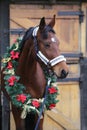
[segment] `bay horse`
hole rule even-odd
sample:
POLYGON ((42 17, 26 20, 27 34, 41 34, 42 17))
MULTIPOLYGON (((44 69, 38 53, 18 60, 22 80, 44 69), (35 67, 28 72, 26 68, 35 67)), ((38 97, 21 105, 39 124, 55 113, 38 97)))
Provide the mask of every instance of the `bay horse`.
MULTIPOLYGON (((19 46, 20 46, 20 55, 18 61, 18 65, 16 69, 16 74, 20 76, 20 83, 22 83, 25 87, 26 85, 26 89, 24 90, 26 94, 28 93, 34 98, 38 98, 36 99, 42 98, 44 97, 46 89, 46 79, 43 70, 43 68, 47 70, 48 73, 52 73, 58 78, 65 78, 67 75, 69 70, 68 69, 68 65, 67 67, 66 61, 63 55, 61 55, 59 47, 59 41, 57 37, 53 28, 55 24, 55 14, 54 16, 48 24, 46 24, 44 16, 43 19, 42 17, 38 26, 29 28, 26 32, 19 46)), ((40 118, 37 129, 35 129, 38 119, 38 114, 34 114, 33 112, 28 113, 25 119, 21 119, 21 109, 12 104, 12 111, 14 118, 16 126, 16 130, 43 130, 44 112, 40 113, 43 115, 42 118, 40 118)), ((2 89, 6 94, 4 87, 4 81, 2 77, 2 89)), ((3 73, 2 76, 3 78, 3 73)))

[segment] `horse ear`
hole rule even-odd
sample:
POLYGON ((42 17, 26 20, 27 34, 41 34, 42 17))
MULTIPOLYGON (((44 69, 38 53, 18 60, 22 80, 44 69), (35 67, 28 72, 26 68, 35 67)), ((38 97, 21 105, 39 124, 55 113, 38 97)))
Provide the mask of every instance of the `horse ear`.
POLYGON ((42 31, 46 25, 45 21, 45 17, 41 18, 41 20, 39 26, 40 31, 42 31))
POLYGON ((54 15, 53 18, 48 25, 52 27, 53 28, 55 24, 55 19, 56 15, 54 15))

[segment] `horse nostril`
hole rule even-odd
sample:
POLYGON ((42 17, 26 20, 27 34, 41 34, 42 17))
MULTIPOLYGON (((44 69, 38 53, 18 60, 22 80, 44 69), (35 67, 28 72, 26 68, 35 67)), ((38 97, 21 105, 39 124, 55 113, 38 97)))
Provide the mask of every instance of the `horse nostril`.
POLYGON ((61 72, 61 78, 65 78, 68 74, 68 72, 67 72, 63 69, 61 72))

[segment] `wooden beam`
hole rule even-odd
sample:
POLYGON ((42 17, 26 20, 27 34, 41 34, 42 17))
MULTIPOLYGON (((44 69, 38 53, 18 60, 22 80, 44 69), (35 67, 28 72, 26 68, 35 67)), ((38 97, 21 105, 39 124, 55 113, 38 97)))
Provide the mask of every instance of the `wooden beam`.
POLYGON ((68 130, 79 130, 80 128, 79 129, 78 124, 73 123, 71 120, 66 117, 61 113, 58 111, 57 112, 57 113, 53 111, 50 112, 49 110, 47 113, 46 111, 47 116, 49 116, 49 118, 53 119, 51 120, 55 120, 55 122, 59 124, 64 128, 68 130))
MULTIPOLYGON (((0 45, 1 53, 0 51, 1 58, 6 51, 8 45, 9 47, 9 0, 1 0, 0 3, 0 45)), ((9 103, 8 99, 2 94, 2 97, 0 94, 1 98, 2 102, 1 101, 2 111, 2 118, 0 122, 1 122, 2 126, 1 130, 9 130, 10 124, 9 126, 10 122, 10 119, 9 121, 10 116, 9 109, 10 111, 9 103)))
MULTIPOLYGON (((58 9, 24 9, 18 8, 20 9, 16 8, 18 9, 14 8, 11 8, 10 11, 10 17, 14 17, 13 16, 17 18, 35 18, 39 19, 43 17, 45 17, 49 19, 52 18, 52 17, 55 13, 56 17, 57 18, 64 18, 64 16, 59 16, 58 13, 58 9)), ((68 19, 73 18, 78 18, 78 16, 65 16, 65 18, 70 18, 68 19)), ((71 11, 73 10, 69 10, 67 11, 71 11)))
POLYGON ((34 23, 28 19, 26 18, 18 18, 12 17, 11 20, 12 21, 21 27, 25 29, 29 29, 27 28, 34 26, 34 23))

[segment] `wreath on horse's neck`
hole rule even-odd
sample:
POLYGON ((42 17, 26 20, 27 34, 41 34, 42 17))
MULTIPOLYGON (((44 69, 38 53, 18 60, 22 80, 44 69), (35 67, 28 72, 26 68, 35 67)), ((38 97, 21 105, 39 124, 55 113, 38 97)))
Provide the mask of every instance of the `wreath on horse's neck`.
MULTIPOLYGON (((2 60, 2 66, 4 70, 3 73, 4 73, 5 87, 6 91, 10 97, 12 104, 16 106, 17 107, 21 108, 23 110, 21 116, 22 119, 26 118, 27 113, 31 112, 32 111, 38 114, 39 116, 40 112, 41 108, 42 110, 42 104, 44 100, 44 96, 43 98, 35 99, 37 98, 32 98, 30 94, 28 94, 24 93, 25 87, 23 84, 19 83, 19 81, 20 77, 15 73, 18 63, 18 61, 20 53, 19 43, 21 42, 21 38, 18 38, 13 45, 9 48, 7 48, 7 53, 5 54, 3 59, 2 60)), ((52 84, 57 81, 56 80, 54 76, 53 75, 49 75, 46 71, 44 71, 45 77, 48 85, 48 81, 50 78, 50 82, 48 86, 47 87, 47 91, 46 98, 44 106, 44 110, 50 110, 55 107, 57 102, 59 101, 56 99, 58 94, 59 94, 58 92, 58 88, 54 85, 52 84)))

